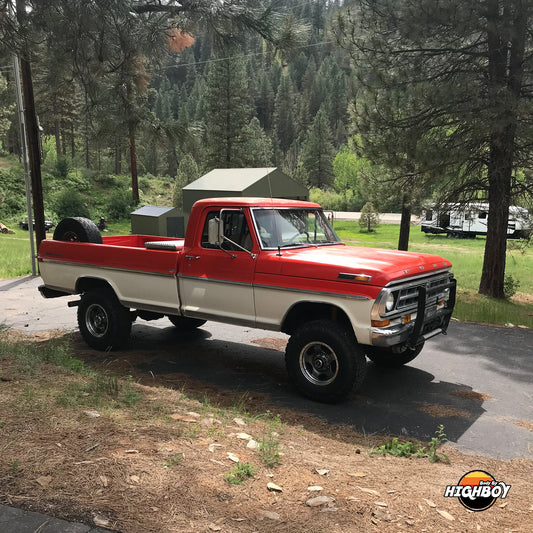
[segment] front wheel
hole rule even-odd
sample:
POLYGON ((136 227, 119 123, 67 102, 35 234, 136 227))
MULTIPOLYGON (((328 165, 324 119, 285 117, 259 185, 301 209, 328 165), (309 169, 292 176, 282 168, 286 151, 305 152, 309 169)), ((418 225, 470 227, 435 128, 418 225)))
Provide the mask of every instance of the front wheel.
POLYGON ((365 357, 352 333, 335 322, 327 320, 318 320, 302 325, 291 337, 286 348, 286 367, 289 376, 299 391, 310 399, 327 403, 335 403, 340 401, 348 395, 353 388, 357 389, 363 382, 366 371, 366 361, 365 357))
POLYGON ((113 291, 105 289, 98 289, 83 294, 79 305, 77 314, 80 333, 87 344, 93 348, 103 351, 120 348, 127 344, 131 330, 132 322, 130 312, 127 308, 121 305, 113 291))
POLYGON ((382 367, 394 368, 398 368, 414 360, 421 352, 424 346, 424 342, 413 348, 404 347, 400 349, 390 348, 366 347, 366 356, 375 364, 382 367))

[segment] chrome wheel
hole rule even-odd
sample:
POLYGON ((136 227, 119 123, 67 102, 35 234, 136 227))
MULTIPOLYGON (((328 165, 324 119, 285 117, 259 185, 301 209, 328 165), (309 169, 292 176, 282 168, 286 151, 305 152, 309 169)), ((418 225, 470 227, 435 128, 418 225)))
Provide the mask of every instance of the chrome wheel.
POLYGON ((85 318, 85 323, 88 331, 95 337, 99 338, 105 336, 109 327, 109 319, 106 310, 102 306, 92 303, 94 304, 89 305, 86 311, 85 318))
POLYGON ((299 362, 302 375, 310 382, 315 385, 324 386, 328 385, 334 381, 339 371, 339 362, 335 351, 327 344, 320 342, 311 342, 303 347, 300 353, 299 362))

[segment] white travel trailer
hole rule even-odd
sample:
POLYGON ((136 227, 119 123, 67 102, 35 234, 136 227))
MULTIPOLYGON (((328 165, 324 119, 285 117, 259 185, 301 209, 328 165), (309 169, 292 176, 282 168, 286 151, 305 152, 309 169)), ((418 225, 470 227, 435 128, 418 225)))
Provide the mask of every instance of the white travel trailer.
MULTIPOLYGON (((489 214, 488 203, 478 202, 464 204, 444 204, 440 206, 434 206, 422 212, 421 225, 421 230, 426 233, 439 234, 445 233, 450 237, 473 237, 487 234, 487 225, 489 214)), ((516 206, 510 206, 507 233, 507 238, 528 238, 533 230, 533 221, 527 209, 516 206)))

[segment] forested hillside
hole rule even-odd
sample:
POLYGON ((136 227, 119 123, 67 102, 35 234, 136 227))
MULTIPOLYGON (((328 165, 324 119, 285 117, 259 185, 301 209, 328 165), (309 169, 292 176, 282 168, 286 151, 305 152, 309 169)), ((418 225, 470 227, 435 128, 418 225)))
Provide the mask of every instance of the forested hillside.
MULTIPOLYGON (((331 27, 334 16, 342 7, 340 2, 294 0, 280 3, 281 21, 291 27, 296 36, 289 49, 281 50, 256 34, 247 34, 229 43, 220 44, 210 33, 189 34, 170 32, 171 38, 154 44, 159 47, 131 60, 130 72, 94 77, 92 72, 81 72, 69 55, 41 47, 36 50, 33 69, 37 106, 48 167, 52 174, 66 174, 69 168, 82 168, 85 176, 130 173, 130 142, 128 121, 134 121, 136 157, 140 175, 178 177, 180 186, 216 167, 279 166, 292 176, 311 187, 335 191, 335 174, 338 179, 336 188, 343 193, 320 197, 336 209, 360 209, 363 202, 356 178, 350 179, 350 171, 356 164, 355 156, 344 149, 349 136, 348 103, 352 95, 352 69, 349 54, 337 46, 331 27), (187 155, 191 156, 199 170, 178 175, 178 168, 187 155), (129 77, 134 79, 133 97, 120 93, 129 77)), ((19 152, 19 135, 14 113, 14 96, 11 82, 10 54, 3 54, 1 62, 6 102, 4 128, 0 132, 5 152, 19 152)), ((90 50, 81 55, 86 61, 93 60, 90 50)))
MULTIPOLYGON (((64 214, 59 204, 72 202, 79 195, 90 213, 109 207, 94 191, 112 188, 122 213, 143 200, 143 192, 163 177, 161 202, 181 203, 180 187, 215 167, 277 166, 312 189, 312 197, 328 208, 358 210, 371 201, 381 210, 402 210, 401 250, 408 248, 410 214, 425 202, 485 200, 491 204, 481 293, 502 297, 509 205, 532 207, 533 126, 530 118, 533 111, 533 9, 529 2, 506 0, 475 2, 424 0, 224 0, 113 0, 8 0, 0 3, 0 150, 14 161, 20 150, 14 95, 13 52, 21 58, 26 87, 31 68, 42 142, 44 202, 48 214, 64 214)), ((0 170, 0 217, 14 217, 23 212, 24 198, 16 180, 21 171, 16 164, 10 171, 0 170)))

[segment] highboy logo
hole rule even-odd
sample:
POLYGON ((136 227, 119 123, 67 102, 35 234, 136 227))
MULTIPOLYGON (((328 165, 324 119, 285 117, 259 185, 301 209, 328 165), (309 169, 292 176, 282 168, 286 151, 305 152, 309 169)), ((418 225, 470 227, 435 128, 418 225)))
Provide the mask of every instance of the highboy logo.
POLYGON ((464 507, 472 511, 482 511, 491 507, 495 502, 499 498, 505 499, 511 487, 503 482, 498 482, 487 472, 478 470, 469 472, 460 479, 457 485, 448 485, 445 490, 444 497, 457 497, 464 507))

